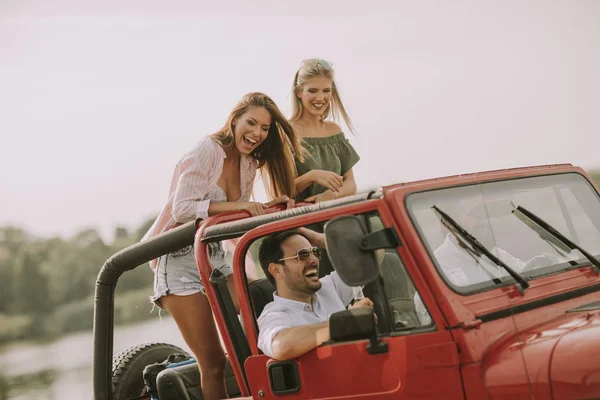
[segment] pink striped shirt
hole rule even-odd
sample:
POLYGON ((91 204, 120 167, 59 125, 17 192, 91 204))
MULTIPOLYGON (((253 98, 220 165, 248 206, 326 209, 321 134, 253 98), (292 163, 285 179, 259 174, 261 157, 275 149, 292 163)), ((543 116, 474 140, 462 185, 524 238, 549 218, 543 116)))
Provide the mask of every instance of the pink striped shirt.
MULTIPOLYGON (((218 181, 222 173, 224 161, 226 154, 222 147, 209 136, 202 140, 178 162, 173 175, 169 191, 168 201, 156 220, 142 240, 148 239, 181 224, 198 219, 208 219, 208 210, 211 200, 206 195, 218 185, 218 181)), ((254 182, 258 165, 256 160, 248 156, 241 156, 240 171, 241 195, 237 202, 248 202, 252 194, 254 182)))

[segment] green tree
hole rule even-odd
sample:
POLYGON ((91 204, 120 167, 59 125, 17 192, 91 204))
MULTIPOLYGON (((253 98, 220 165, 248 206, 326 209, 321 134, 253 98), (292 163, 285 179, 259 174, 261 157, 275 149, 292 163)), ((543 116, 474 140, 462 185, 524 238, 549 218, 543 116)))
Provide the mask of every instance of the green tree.
POLYGON ((71 281, 67 289, 69 293, 65 293, 65 301, 73 301, 83 299, 94 293, 94 288, 97 275, 105 260, 109 257, 111 250, 104 242, 97 231, 93 229, 88 229, 78 234, 70 241, 71 249, 66 260, 67 265, 67 269, 71 271, 71 281))
POLYGON ((119 226, 115 228, 114 236, 114 240, 117 241, 122 239, 129 240, 129 234, 128 230, 124 227, 119 226))
POLYGON ((12 255, 8 248, 1 244, 0 245, 0 313, 7 312, 8 306, 12 301, 12 290, 11 290, 13 278, 12 267, 12 255))
POLYGON ((16 253, 22 246, 29 242, 30 238, 26 231, 16 227, 10 226, 0 228, 0 243, 11 251, 16 253))
MULTIPOLYGON (((148 264, 139 267, 122 275, 117 286, 117 296, 120 297, 125 293, 134 290, 150 287, 153 283, 154 274, 149 269, 148 264)), ((111 255, 131 245, 139 242, 150 228, 154 222, 155 218, 151 218, 147 220, 133 232, 130 234, 126 241, 123 237, 118 241, 115 234, 115 240, 112 246, 112 250, 111 255)), ((152 294, 149 292, 148 296, 152 294)))
POLYGON ((13 268, 14 272, 14 278, 12 288, 13 297, 12 308, 14 313, 39 315, 50 310, 52 305, 49 300, 49 293, 48 276, 41 271, 41 261, 38 254, 32 249, 28 247, 23 247, 16 257, 13 268))
POLYGON ((29 234, 20 228, 10 226, 0 228, 0 313, 4 313, 9 312, 13 299, 13 286, 14 276, 13 267, 14 261, 21 248, 27 244, 30 240, 29 234))
POLYGON ((135 242, 139 242, 148 231, 149 230, 156 219, 156 217, 153 217, 148 219, 137 229, 135 234, 133 238, 135 242))

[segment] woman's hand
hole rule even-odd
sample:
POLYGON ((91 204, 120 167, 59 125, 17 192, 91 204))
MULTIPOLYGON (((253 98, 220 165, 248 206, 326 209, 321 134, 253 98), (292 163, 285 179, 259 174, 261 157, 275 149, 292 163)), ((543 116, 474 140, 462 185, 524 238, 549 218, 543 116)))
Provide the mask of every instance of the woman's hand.
POLYGON ((309 197, 304 200, 307 202, 313 202, 318 203, 324 201, 331 200, 335 199, 335 196, 333 192, 329 190, 326 190, 325 192, 315 195, 309 197))
POLYGON ((312 170, 310 173, 312 174, 311 179, 314 182, 334 192, 339 192, 342 186, 343 181, 343 177, 333 172, 324 170, 312 170))
POLYGON ((237 210, 247 211, 253 216, 264 215, 266 209, 273 205, 280 204, 286 204, 286 208, 291 208, 295 205, 294 199, 290 199, 287 195, 282 195, 266 203, 252 202, 243 202, 237 203, 237 210))
POLYGON ((294 199, 290 199, 288 195, 282 195, 264 204, 265 206, 270 207, 277 204, 286 204, 286 209, 288 209, 293 208, 295 204, 295 200, 294 199))
POLYGON ((247 211, 253 216, 263 215, 265 209, 269 207, 268 206, 264 204, 257 202, 241 202, 236 204, 238 205, 237 210, 247 211))

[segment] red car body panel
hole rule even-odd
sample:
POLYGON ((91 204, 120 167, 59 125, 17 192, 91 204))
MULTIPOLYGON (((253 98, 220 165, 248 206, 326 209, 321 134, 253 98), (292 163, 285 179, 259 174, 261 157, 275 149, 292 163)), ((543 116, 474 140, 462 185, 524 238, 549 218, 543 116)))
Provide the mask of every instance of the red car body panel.
MULTIPOLYGON (((357 397, 378 399, 413 398, 442 399, 463 397, 456 348, 448 332, 432 332, 421 335, 392 337, 383 339, 389 345, 389 350, 386 354, 372 355, 365 352, 366 340, 320 347, 300 357, 297 361, 301 383, 301 390, 297 393, 285 395, 285 399, 341 398, 357 397), (340 359, 349 360, 348 365, 340 365, 340 359)), ((252 392, 255 396, 261 390, 266 394, 265 399, 280 398, 271 393, 267 373, 267 366, 272 360, 265 355, 249 357, 245 365, 252 392)))
MULTIPOLYGON (((243 396, 251 396, 255 399, 363 398, 426 399, 555 399, 600 398, 600 312, 566 312, 574 308, 600 300, 600 276, 589 265, 533 280, 525 293, 518 292, 514 284, 466 296, 451 289, 439 274, 405 207, 405 200, 411 193, 443 187, 548 174, 579 173, 591 181, 583 170, 569 164, 495 171, 428 180, 384 187, 382 198, 325 210, 264 225, 252 230, 241 238, 234 257, 234 278, 246 334, 252 355, 241 365, 232 359, 232 365, 243 396), (397 250, 435 325, 435 331, 413 335, 393 335, 381 339, 389 344, 389 352, 372 356, 365 351, 366 340, 322 346, 296 359, 301 385, 299 393, 275 396, 270 389, 267 366, 274 361, 260 353, 257 347, 257 330, 247 288, 246 277, 242 269, 246 249, 254 239, 271 232, 308 224, 346 214, 364 213, 369 210, 377 210, 386 226, 395 228, 402 243, 397 250), (242 376, 243 369, 246 373, 248 386, 242 376)), ((201 238, 204 230, 211 225, 240 218, 240 212, 210 218, 200 226, 194 243, 202 281, 208 282, 211 270, 201 238)), ((233 345, 228 334, 211 285, 205 285, 226 349, 232 355, 233 345)))

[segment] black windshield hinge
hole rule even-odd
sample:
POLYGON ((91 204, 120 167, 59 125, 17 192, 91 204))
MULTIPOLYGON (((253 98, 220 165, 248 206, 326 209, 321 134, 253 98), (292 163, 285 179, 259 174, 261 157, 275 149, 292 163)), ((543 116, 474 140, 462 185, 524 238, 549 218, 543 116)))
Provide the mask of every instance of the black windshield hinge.
POLYGON ((365 251, 369 251, 374 250, 385 248, 396 248, 402 245, 401 241, 396 231, 393 227, 389 227, 384 229, 368 234, 362 237, 358 242, 358 246, 361 250, 365 251))

